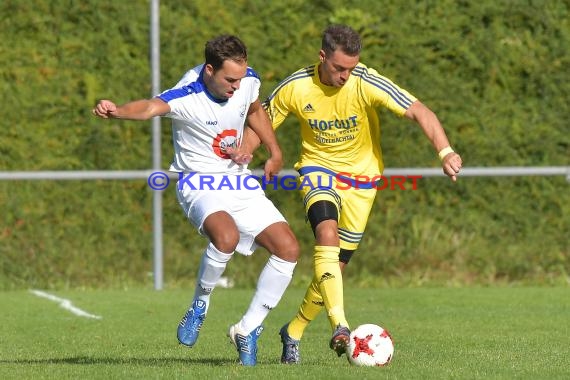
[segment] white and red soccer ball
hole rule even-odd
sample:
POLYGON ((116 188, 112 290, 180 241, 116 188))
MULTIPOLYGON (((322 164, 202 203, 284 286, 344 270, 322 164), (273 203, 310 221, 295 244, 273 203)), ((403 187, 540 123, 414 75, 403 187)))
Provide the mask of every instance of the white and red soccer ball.
POLYGON ((394 351, 394 347, 392 339, 388 331, 377 325, 373 324, 364 324, 355 328, 350 335, 350 340, 346 351, 347 357, 350 363, 357 366, 384 366, 390 363, 393 357, 394 351))

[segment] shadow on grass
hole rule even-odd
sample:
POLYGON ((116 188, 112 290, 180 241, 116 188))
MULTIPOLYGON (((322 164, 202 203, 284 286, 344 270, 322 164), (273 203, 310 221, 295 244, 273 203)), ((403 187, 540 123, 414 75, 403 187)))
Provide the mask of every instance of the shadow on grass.
POLYGON ((190 364, 213 365, 217 366, 222 365, 233 365, 237 363, 237 359, 217 358, 120 358, 77 356, 76 357, 60 358, 30 359, 0 360, 0 363, 7 364, 21 364, 25 365, 42 364, 61 364, 84 365, 120 365, 131 364, 147 366, 167 366, 179 364, 190 364))

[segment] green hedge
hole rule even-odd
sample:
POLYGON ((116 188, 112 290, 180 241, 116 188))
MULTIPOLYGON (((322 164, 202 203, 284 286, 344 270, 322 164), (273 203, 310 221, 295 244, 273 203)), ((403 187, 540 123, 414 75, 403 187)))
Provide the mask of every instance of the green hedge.
MULTIPOLYGON (((569 5, 567 1, 372 1, 294 0, 283 2, 210 0, 207 7, 193 1, 161 1, 161 88, 172 86, 186 70, 202 61, 204 42, 218 33, 237 33, 249 46, 250 63, 263 78, 262 96, 266 96, 279 81, 294 70, 317 60, 321 31, 328 23, 345 22, 361 31, 365 46, 361 59, 415 94, 438 114, 466 166, 569 166, 570 148, 569 104, 570 46, 569 5)), ((95 119, 89 112, 98 98, 110 98, 120 102, 150 96, 149 41, 149 1, 3 0, 0 6, 0 89, 4 95, 0 107, 0 170, 140 170, 151 166, 150 123, 95 119)), ((562 177, 465 178, 454 184, 443 178, 422 179, 418 191, 382 191, 378 197, 362 244, 351 265, 345 280, 363 286, 441 284, 568 283, 570 264, 570 184, 562 177)), ((0 242, 1 288, 43 287, 152 286, 152 193, 144 181, 4 181, 0 183, 0 242)), ((200 254, 206 243, 183 217, 172 190, 164 193, 165 280, 170 287, 193 283, 200 254)), ((383 123, 382 143, 387 167, 438 167, 438 160, 427 140, 416 125, 380 110, 383 123)), ((311 276, 312 233, 305 223, 299 194, 270 190, 268 194, 285 214, 301 241, 303 253, 294 281, 304 286, 311 276)), ((253 285, 266 255, 249 258, 237 257, 227 271, 240 287, 253 285)), ((290 117, 278 131, 288 168, 296 161, 299 145, 295 120, 290 117)), ((162 121, 162 165, 168 167, 172 154, 169 120, 162 121)), ((260 151, 253 164, 259 167, 265 156, 260 151)))

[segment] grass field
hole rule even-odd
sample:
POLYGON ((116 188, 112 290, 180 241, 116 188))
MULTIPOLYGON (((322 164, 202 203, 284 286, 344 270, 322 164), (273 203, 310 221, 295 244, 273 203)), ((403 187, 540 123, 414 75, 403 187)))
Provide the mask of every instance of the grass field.
POLYGON ((570 379, 570 290, 566 288, 502 288, 454 288, 346 289, 346 310, 352 325, 373 322, 386 327, 394 338, 396 350, 393 362, 386 368, 359 368, 350 366, 345 357, 339 358, 328 348, 330 329, 323 314, 307 330, 301 345, 302 365, 286 366, 279 364, 280 348, 278 330, 294 313, 303 293, 303 289, 289 289, 281 303, 268 317, 259 344, 258 366, 247 369, 236 364, 237 354, 225 336, 228 326, 237 321, 249 303, 253 290, 239 289, 216 289, 209 313, 196 346, 192 350, 178 345, 175 336, 176 326, 188 303, 191 291, 173 290, 154 291, 150 289, 67 291, 49 293, 70 301, 78 308, 103 318, 96 319, 77 316, 54 302, 25 291, 0 293, 2 321, 0 325, 0 379, 111 379, 146 378, 230 379, 243 377, 249 379, 441 379, 445 378, 486 379, 570 379))

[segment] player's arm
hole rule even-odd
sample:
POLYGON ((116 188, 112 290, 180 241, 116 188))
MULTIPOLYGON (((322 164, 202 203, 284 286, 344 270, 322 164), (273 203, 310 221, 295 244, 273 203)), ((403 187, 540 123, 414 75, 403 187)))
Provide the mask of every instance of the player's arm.
POLYGON ((270 178, 278 173, 283 166, 282 153, 280 148, 269 118, 258 99, 250 105, 248 113, 247 121, 249 128, 246 128, 244 135, 244 144, 246 144, 246 149, 255 148, 261 143, 265 146, 271 157, 265 162, 265 176, 270 178))
POLYGON ((249 127, 248 127, 244 129, 244 134, 242 142, 243 151, 248 153, 251 154, 261 145, 261 141, 254 130, 249 127))
POLYGON ((103 118, 111 118, 135 120, 147 120, 155 116, 163 115, 171 111, 171 107, 165 102, 158 98, 154 98, 150 99, 145 99, 137 100, 121 105, 120 106, 109 100, 103 100, 99 101, 92 111, 94 115, 103 118))
MULTIPOLYGON (((288 103, 282 99, 291 99, 293 90, 291 86, 285 86, 279 87, 279 88, 273 92, 271 96, 262 103, 260 103, 262 108, 263 108, 269 117, 273 130, 276 130, 283 122, 287 117, 290 111, 288 103)), ((251 154, 257 149, 262 142, 254 130, 247 128, 244 132, 242 143, 243 149, 251 154)))
POLYGON ((435 113, 417 99, 407 110, 404 115, 408 118, 417 122, 420 126, 438 153, 441 153, 442 165, 444 173, 450 177, 454 181, 456 181, 456 176, 459 172, 462 166, 462 158, 450 148, 450 144, 443 128, 435 113))

